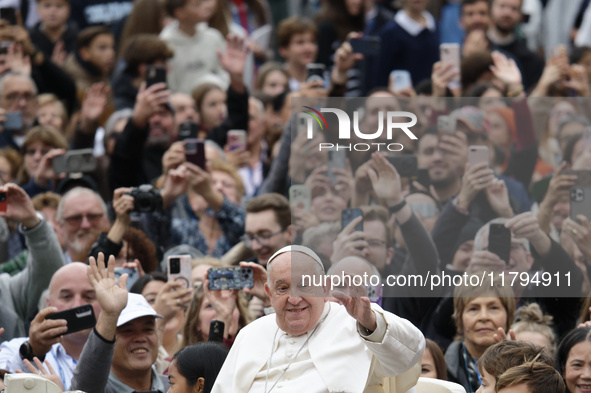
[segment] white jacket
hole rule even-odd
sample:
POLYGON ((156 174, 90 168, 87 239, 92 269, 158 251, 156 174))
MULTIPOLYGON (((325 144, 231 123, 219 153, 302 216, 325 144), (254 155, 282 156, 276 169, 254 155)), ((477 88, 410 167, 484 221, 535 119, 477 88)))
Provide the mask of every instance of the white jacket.
MULTIPOLYGON (((372 304, 378 323, 378 329, 367 339, 360 335, 356 321, 349 315, 344 307, 336 303, 331 303, 331 310, 326 319, 310 339, 308 347, 311 359, 330 392, 405 392, 417 383, 420 372, 420 362, 425 346, 425 340, 421 331, 409 322, 372 304), (375 337, 382 341, 375 342, 369 341, 375 337)), ((273 338, 277 330, 276 315, 272 314, 255 321, 241 330, 216 380, 212 393, 244 393, 249 391, 256 376, 268 360, 272 345, 273 338)))

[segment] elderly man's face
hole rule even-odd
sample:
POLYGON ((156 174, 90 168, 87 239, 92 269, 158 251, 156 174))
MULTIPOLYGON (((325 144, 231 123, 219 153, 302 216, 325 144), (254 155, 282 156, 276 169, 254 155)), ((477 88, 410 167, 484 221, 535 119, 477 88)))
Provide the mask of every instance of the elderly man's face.
POLYGON ((109 220, 100 203, 97 196, 88 194, 71 195, 65 202, 60 223, 60 230, 62 237, 66 243, 66 248, 76 253, 80 253, 88 250, 101 231, 108 230, 109 226, 109 220))
POLYGON ((2 93, 0 97, 0 106, 8 112, 20 112, 23 120, 24 130, 32 126, 34 122, 36 114, 36 99, 35 88, 32 82, 27 78, 19 76, 10 76, 5 80, 3 82, 2 89, 2 93))
POLYGON ((153 316, 145 316, 133 320, 117 328, 116 333, 116 340, 112 366, 112 370, 121 374, 143 372, 149 372, 151 367, 156 361, 158 353, 158 337, 155 319, 153 316))
POLYGON ((323 287, 303 286, 303 275, 317 275, 316 263, 313 259, 304 254, 297 252, 288 252, 280 255, 273 260, 270 271, 269 283, 265 284, 265 288, 271 300, 271 304, 275 310, 277 324, 280 329, 293 336, 299 336, 311 330, 319 320, 324 308, 325 301, 323 287))

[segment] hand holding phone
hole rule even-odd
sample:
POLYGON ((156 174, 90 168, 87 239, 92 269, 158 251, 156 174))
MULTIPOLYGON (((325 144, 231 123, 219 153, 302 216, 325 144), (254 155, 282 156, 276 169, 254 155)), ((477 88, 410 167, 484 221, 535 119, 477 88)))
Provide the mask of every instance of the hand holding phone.
POLYGON ((46 319, 52 320, 63 319, 67 321, 67 330, 65 333, 56 335, 56 337, 73 333, 94 327, 96 324, 96 319, 92 305, 88 304, 78 307, 50 314, 46 316, 46 319))
POLYGON ((511 242, 511 231, 503 224, 495 223, 489 224, 488 251, 495 254, 506 264, 508 264, 510 260, 511 242))
POLYGON ((239 290, 245 288, 254 288, 254 276, 252 268, 248 267, 228 267, 224 268, 212 268, 208 270, 209 290, 239 290))
POLYGON ((185 157, 187 161, 200 167, 201 169, 206 170, 205 144, 205 141, 202 139, 189 138, 184 140, 185 153, 185 157))
POLYGON ((176 282, 180 283, 183 288, 187 289, 192 288, 192 272, 191 255, 173 255, 168 257, 167 261, 168 267, 168 281, 176 282))

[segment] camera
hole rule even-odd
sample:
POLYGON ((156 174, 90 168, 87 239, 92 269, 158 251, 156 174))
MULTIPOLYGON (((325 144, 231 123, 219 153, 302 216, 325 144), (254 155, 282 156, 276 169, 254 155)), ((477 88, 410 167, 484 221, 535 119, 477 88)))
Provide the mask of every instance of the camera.
POLYGON ((152 185, 146 184, 133 189, 128 195, 132 196, 134 199, 134 212, 151 212, 158 211, 162 210, 162 198, 159 192, 152 187, 152 185))
POLYGON ((52 160, 53 168, 56 173, 68 173, 91 172, 95 170, 96 166, 96 160, 93 154, 93 149, 81 149, 79 150, 72 150, 60 156, 54 157, 52 160))

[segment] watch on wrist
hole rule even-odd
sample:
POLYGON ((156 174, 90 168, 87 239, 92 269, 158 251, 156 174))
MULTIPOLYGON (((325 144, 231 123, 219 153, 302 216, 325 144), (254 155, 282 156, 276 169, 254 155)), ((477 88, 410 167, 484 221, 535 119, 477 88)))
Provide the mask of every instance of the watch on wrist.
POLYGON ((19 354, 21 359, 24 360, 28 360, 31 362, 33 362, 34 357, 37 357, 42 363, 45 359, 45 355, 39 356, 34 354, 31 346, 29 342, 30 341, 26 341, 20 346, 19 350, 19 354))

